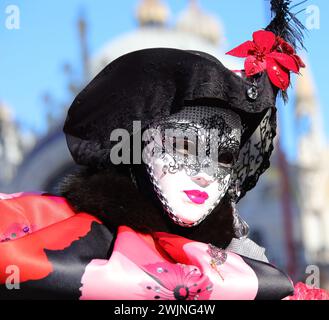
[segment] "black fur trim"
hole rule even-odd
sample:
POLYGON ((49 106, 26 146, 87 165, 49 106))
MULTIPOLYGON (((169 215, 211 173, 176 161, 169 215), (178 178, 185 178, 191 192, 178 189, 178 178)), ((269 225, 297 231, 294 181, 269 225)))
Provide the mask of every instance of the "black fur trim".
POLYGON ((63 196, 70 202, 77 212, 86 212, 98 217, 114 234, 117 230, 118 226, 125 225, 144 233, 155 231, 160 231, 172 233, 197 241, 214 244, 219 247, 225 248, 230 242, 234 236, 233 223, 232 206, 227 196, 222 201, 222 202, 207 219, 197 226, 192 228, 184 228, 174 224, 163 210, 159 200, 155 196, 154 191, 150 189, 150 185, 144 182, 142 194, 133 183, 129 175, 127 168, 120 170, 116 168, 98 171, 94 169, 84 168, 79 171, 66 177, 61 183, 59 187, 59 193, 63 196), (119 175, 117 171, 121 171, 119 175))

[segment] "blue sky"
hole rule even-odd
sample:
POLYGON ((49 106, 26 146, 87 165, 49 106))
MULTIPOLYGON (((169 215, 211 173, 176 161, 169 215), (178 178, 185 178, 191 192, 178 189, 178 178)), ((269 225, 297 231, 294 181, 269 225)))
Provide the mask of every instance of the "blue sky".
MULTIPOLYGON (((69 0, 65 1, 45 0, 0 0, 0 99, 10 105, 13 109, 17 120, 23 128, 32 128, 40 132, 45 131, 45 108, 42 97, 48 92, 59 101, 65 103, 70 103, 71 99, 66 87, 67 79, 63 72, 63 65, 67 62, 71 64, 78 74, 81 74, 78 36, 76 21, 80 12, 84 12, 89 25, 88 38, 91 54, 95 53, 108 41, 113 37, 136 28, 134 13, 138 0, 123 0, 119 1, 105 0, 69 0), (14 4, 20 8, 21 21, 19 30, 9 30, 5 28, 6 15, 5 11, 7 6, 14 4)), ((267 0, 200 0, 202 7, 207 11, 219 17, 224 25, 229 48, 236 46, 251 37, 252 32, 265 26, 267 17, 265 8, 267 0)), ((310 64, 316 83, 322 110, 324 123, 328 123, 329 117, 328 105, 329 97, 329 90, 327 77, 329 73, 328 53, 329 49, 328 39, 329 29, 329 0, 309 0, 309 5, 317 5, 320 9, 320 29, 309 31, 305 42, 308 51, 310 64)), ((291 104, 280 108, 281 131, 284 137, 284 146, 291 160, 295 157, 296 126, 293 120, 293 108, 291 104)), ((186 6, 187 0, 166 0, 172 11, 172 21, 186 6)), ((299 17, 305 23, 307 15, 303 12, 299 17)), ((327 136, 329 133, 329 126, 326 126, 327 136)))

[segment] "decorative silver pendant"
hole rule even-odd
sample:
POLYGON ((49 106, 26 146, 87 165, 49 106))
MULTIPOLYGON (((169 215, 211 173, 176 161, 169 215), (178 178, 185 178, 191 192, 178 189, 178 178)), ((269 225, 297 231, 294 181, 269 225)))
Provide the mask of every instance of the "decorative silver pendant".
POLYGON ((221 265, 225 263, 227 259, 227 254, 225 251, 225 250, 218 248, 215 246, 211 244, 208 244, 208 248, 207 252, 217 265, 221 265))

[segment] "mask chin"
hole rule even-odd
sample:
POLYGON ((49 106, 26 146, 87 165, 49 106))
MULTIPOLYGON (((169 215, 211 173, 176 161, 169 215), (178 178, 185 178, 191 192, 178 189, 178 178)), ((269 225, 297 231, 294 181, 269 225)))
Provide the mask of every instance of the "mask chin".
POLYGON ((163 158, 157 158, 147 164, 147 171, 156 193, 165 211, 171 219, 177 224, 184 227, 192 227, 199 224, 217 207, 229 188, 231 175, 227 174, 224 178, 225 182, 217 180, 202 171, 200 171, 197 175, 193 176, 188 175, 184 167, 177 171, 172 173, 164 173, 164 169, 171 157, 167 155, 163 158))

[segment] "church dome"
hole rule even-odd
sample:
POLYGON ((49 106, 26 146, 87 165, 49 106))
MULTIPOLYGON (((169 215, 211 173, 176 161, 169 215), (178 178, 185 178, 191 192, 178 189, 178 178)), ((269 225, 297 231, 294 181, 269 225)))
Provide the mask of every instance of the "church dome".
POLYGON ((186 32, 195 34, 211 42, 218 45, 222 37, 222 26, 219 20, 214 16, 203 11, 199 5, 196 0, 190 0, 188 7, 181 13, 177 21, 177 29, 181 30, 186 32))
POLYGON ((160 0, 141 0, 137 9, 137 15, 140 26, 134 30, 120 35, 112 39, 101 48, 92 58, 89 63, 90 71, 90 79, 104 68, 110 62, 123 55, 133 51, 156 47, 171 48, 186 50, 197 50, 206 52, 216 57, 228 68, 234 70, 243 69, 243 62, 239 59, 225 55, 223 51, 222 30, 223 30, 219 20, 203 12, 195 1, 191 1, 187 10, 180 15, 178 23, 175 27, 164 25, 165 19, 155 14, 157 8, 166 8, 160 0))
POLYGON ((181 31, 171 28, 161 28, 145 26, 136 30, 121 35, 113 39, 106 44, 95 54, 90 62, 91 77, 95 76, 109 63, 119 57, 130 52, 143 49, 159 47, 166 48, 174 48, 184 50, 197 50, 205 52, 214 56, 220 60, 227 68, 234 70, 238 70, 243 68, 243 63, 234 57, 232 57, 225 55, 221 48, 206 40, 194 34, 181 31))
POLYGON ((164 25, 167 21, 170 15, 169 8, 159 0, 142 0, 138 6, 137 9, 136 16, 137 14, 137 19, 139 23, 141 26, 152 25, 164 25))

